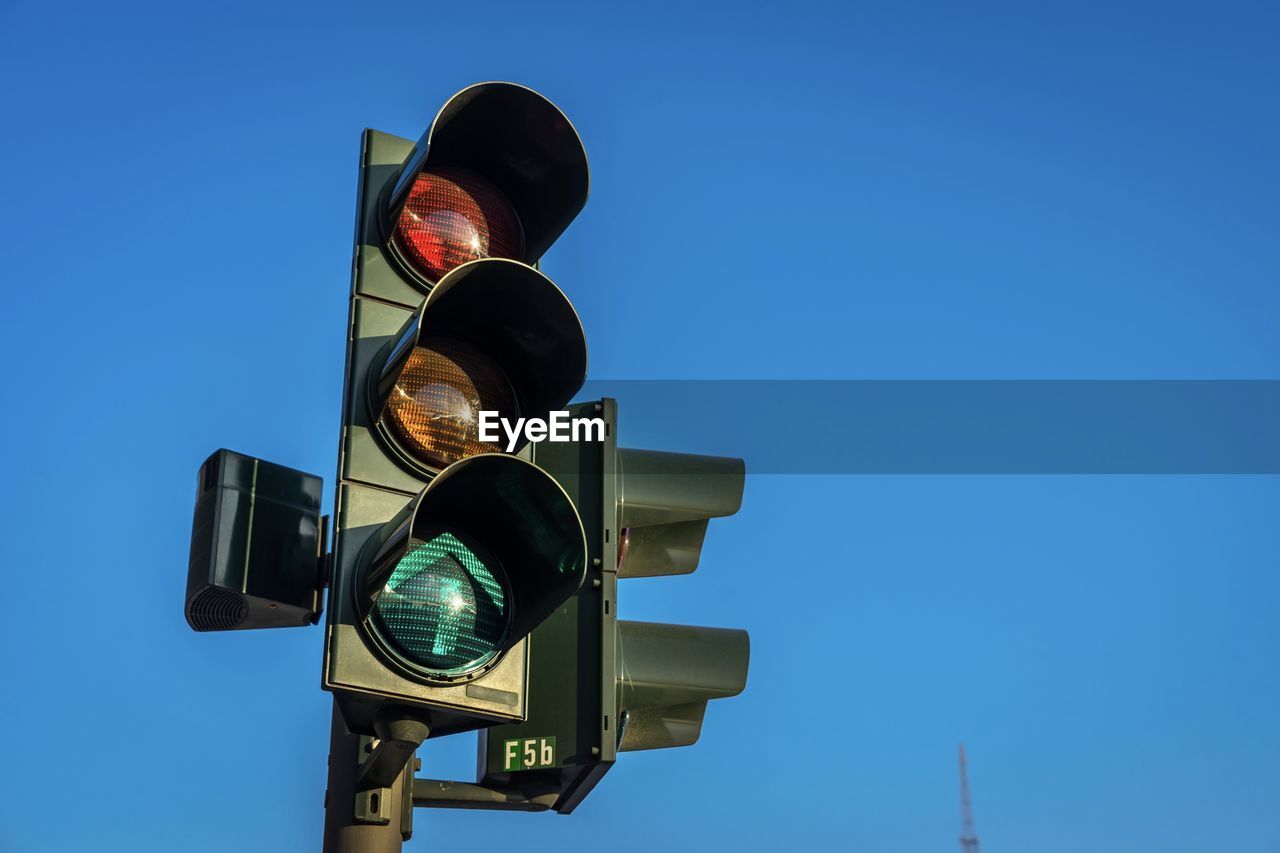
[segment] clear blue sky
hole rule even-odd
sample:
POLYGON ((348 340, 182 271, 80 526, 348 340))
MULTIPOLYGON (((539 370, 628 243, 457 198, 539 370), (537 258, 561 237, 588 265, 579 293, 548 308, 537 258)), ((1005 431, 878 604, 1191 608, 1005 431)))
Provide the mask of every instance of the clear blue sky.
MULTIPOLYGON (((584 319, 594 378, 1279 378, 1280 14, 1270 3, 841 4, 377 4, 378 13, 318 4, 57 4, 10 0, 0 10, 3 201, 5 418, 3 697, 6 772, 0 775, 0 850, 311 851, 319 848, 329 698, 319 690, 320 629, 196 636, 181 615, 195 469, 212 449, 230 446, 333 478, 359 133, 366 126, 416 137, 444 98, 473 81, 509 78, 543 91, 569 114, 584 138, 592 166, 592 200, 544 262, 584 319)), ((957 849, 956 742, 968 744, 977 823, 986 851, 1280 852, 1280 485, 1275 477, 765 477, 750 478, 742 512, 714 526, 695 576, 625 584, 622 617, 748 628, 754 655, 746 694, 712 706, 696 748, 626 755, 573 817, 419 811, 412 851, 516 843, 529 850, 838 849, 911 853, 957 849)), ((625 409, 622 441, 682 450, 679 420, 625 409)), ((465 777, 473 764, 468 736, 427 750, 428 773, 465 777)))

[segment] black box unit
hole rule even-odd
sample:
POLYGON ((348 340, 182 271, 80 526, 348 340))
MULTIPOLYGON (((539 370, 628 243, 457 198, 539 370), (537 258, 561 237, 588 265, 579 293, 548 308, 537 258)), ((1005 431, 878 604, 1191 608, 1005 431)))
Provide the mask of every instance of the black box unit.
POLYGON ((322 479, 313 475, 223 449, 210 456, 200 468, 191 542, 185 613, 189 626, 198 631, 301 626, 319 621, 323 584, 320 504, 322 479))

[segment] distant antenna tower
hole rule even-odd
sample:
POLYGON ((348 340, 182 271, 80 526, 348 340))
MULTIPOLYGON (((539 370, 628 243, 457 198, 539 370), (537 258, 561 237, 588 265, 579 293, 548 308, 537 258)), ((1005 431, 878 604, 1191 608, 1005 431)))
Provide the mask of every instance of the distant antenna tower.
POLYGON ((959 745, 959 762, 962 808, 962 833, 959 839, 963 853, 980 853, 980 841, 975 832, 967 774, 967 764, 964 744, 959 745))

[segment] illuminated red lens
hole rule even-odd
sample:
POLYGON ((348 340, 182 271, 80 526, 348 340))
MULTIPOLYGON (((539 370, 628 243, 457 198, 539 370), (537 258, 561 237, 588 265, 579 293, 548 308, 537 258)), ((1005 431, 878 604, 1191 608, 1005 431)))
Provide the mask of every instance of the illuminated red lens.
POLYGON ((487 257, 518 259, 522 251, 522 234, 514 211, 504 196, 494 187, 474 174, 459 169, 444 169, 434 172, 420 174, 413 184, 392 237, 400 251, 430 280, 437 281, 451 269, 466 262, 487 257))

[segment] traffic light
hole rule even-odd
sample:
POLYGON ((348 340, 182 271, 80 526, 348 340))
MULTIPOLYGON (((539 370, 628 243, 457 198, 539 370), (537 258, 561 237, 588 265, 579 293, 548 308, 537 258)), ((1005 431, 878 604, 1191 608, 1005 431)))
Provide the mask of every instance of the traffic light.
POLYGON ((708 702, 744 690, 750 648, 745 631, 618 620, 617 579, 687 574, 698 564, 710 519, 738 512, 745 480, 742 460, 617 448, 618 409, 614 399, 570 404, 586 377, 587 347, 574 306, 536 264, 586 204, 589 176, 583 144, 563 113, 537 92, 509 83, 482 83, 451 97, 417 143, 368 129, 363 135, 331 552, 317 477, 229 451, 218 451, 201 467, 188 575, 186 618, 197 631, 302 625, 319 621, 322 589, 329 587, 321 685, 334 695, 325 837, 329 853, 392 851, 410 834, 414 805, 571 813, 624 751, 689 745, 698 740, 708 702), (477 783, 415 779, 414 752, 426 738, 480 729, 477 783), (529 429, 492 438, 485 424, 545 420, 544 428, 561 418, 591 425, 583 434, 539 440, 529 429))
POLYGON ((617 407, 613 399, 577 407, 580 413, 598 411, 607 424, 605 441, 533 445, 532 460, 562 483, 584 519, 593 567, 588 585, 531 633, 530 714, 523 723, 494 726, 481 731, 479 745, 480 786, 499 789, 536 790, 540 784, 555 792, 549 805, 563 815, 572 812, 615 761, 618 752, 692 745, 699 738, 708 700, 738 695, 746 685, 750 641, 746 631, 618 620, 617 579, 690 573, 697 567, 710 518, 734 515, 741 505, 745 476, 744 462, 737 459, 616 448, 617 407))
POLYGON ((349 732, 405 743, 395 757, 398 772, 418 739, 524 719, 528 712, 528 633, 580 590, 587 572, 587 550, 581 518, 559 482, 532 463, 480 438, 481 411, 513 420, 563 409, 586 377, 586 346, 581 324, 565 295, 533 265, 585 205, 589 175, 581 141, 565 117, 541 95, 510 83, 487 83, 467 88, 448 101, 418 143, 366 130, 362 152, 323 685, 333 692, 349 732))
MULTIPOLYGON (((749 658, 749 637, 746 631, 639 622, 619 621, 617 642, 619 707, 618 751, 626 751, 691 745, 698 740, 708 700, 738 695, 745 687, 749 658)), ((619 578, 688 574, 697 567, 710 518, 733 515, 741 507, 746 469, 741 459, 624 449, 617 452, 621 487, 618 516, 622 534, 618 571, 619 578)))

